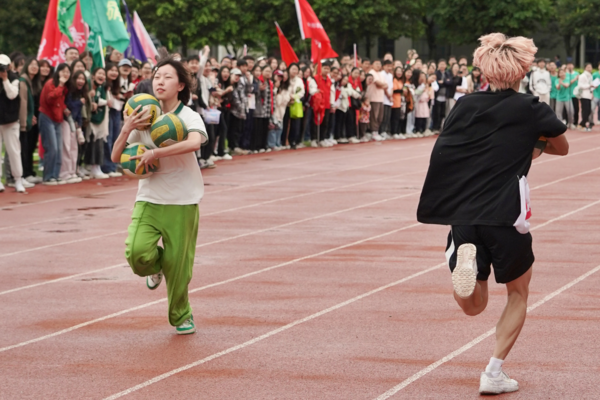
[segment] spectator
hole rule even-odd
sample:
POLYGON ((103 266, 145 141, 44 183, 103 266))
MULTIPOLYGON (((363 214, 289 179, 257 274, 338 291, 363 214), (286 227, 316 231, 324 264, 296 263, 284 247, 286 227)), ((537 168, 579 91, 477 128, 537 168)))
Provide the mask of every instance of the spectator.
POLYGON ((573 120, 574 116, 573 107, 573 103, 571 100, 571 93, 570 89, 571 81, 567 76, 567 72, 563 67, 558 72, 558 77, 556 85, 557 91, 556 107, 555 111, 557 116, 560 120, 563 120, 563 111, 566 110, 567 118, 567 123, 570 129, 574 129, 573 120))
MULTIPOLYGON (((21 160, 21 146, 19 138, 20 125, 19 120, 19 110, 21 101, 19 97, 19 76, 13 71, 9 70, 11 62, 11 58, 1 53, 0 58, 0 78, 1 82, 0 91, 0 149, 2 141, 5 144, 7 157, 10 161, 10 173, 12 174, 16 191, 21 193, 25 192, 25 188, 34 186, 22 178, 23 170, 21 160)), ((0 181, 0 192, 6 190, 0 181)))
POLYGON ((595 111, 598 110, 598 118, 600 121, 600 61, 598 65, 599 66, 599 70, 593 73, 593 80, 592 85, 594 89, 593 91, 592 110, 590 120, 590 122, 593 122, 594 116, 595 111))
POLYGON ((23 170, 23 176, 27 182, 34 184, 43 182, 41 178, 36 176, 34 169, 34 163, 33 156, 38 140, 39 132, 36 111, 39 107, 39 96, 41 92, 40 75, 40 68, 38 62, 34 57, 25 64, 24 71, 19 80, 20 113, 19 114, 20 130, 21 162, 23 170))
POLYGON ((256 95, 255 124, 254 128, 253 139, 250 148, 253 152, 257 152, 264 153, 267 149, 267 142, 269 126, 269 122, 274 110, 274 92, 273 81, 271 80, 272 74, 271 68, 268 65, 262 68, 262 74, 258 77, 259 85, 259 89, 256 95))
POLYGON ((554 111, 556 108, 556 102, 557 90, 556 86, 558 81, 557 67, 554 62, 549 62, 547 66, 548 71, 550 75, 550 81, 551 79, 550 86, 550 106, 554 111))
POLYGON ((394 69, 392 90, 393 94, 393 102, 391 112, 391 133, 395 139, 406 139, 405 135, 401 131, 402 107, 403 104, 402 99, 404 85, 403 80, 403 70, 400 66, 394 69))
POLYGON ((69 83, 68 93, 65 100, 66 107, 65 114, 66 118, 61 125, 62 131, 62 142, 63 146, 62 153, 62 162, 61 166, 60 179, 68 183, 78 183, 82 181, 82 178, 77 176, 78 145, 86 142, 82 132, 83 122, 83 108, 88 102, 88 96, 89 90, 86 77, 85 72, 81 70, 73 73, 69 83))
POLYGON ((107 90, 106 81, 106 71, 102 68, 96 68, 92 75, 91 105, 92 114, 90 120, 91 131, 86 138, 86 145, 84 155, 84 162, 90 169, 90 174, 93 179, 109 179, 108 175, 102 172, 101 166, 104 162, 105 143, 110 133, 109 126, 110 124, 109 107, 112 102, 111 90, 107 90))
MULTIPOLYGON (((117 165, 111 161, 112 148, 121 131, 121 124, 122 112, 124 104, 124 97, 122 93, 121 80, 118 64, 108 63, 106 66, 106 87, 111 96, 111 101, 108 102, 109 120, 109 133, 105 141, 104 158, 104 162, 102 166, 102 171, 110 177, 119 177, 123 175, 117 171, 117 165)), ((163 110, 167 112, 171 110, 163 110)), ((127 60, 125 61, 131 63, 127 60)))
POLYGON ((240 141, 243 130, 247 112, 247 96, 242 82, 241 84, 242 72, 237 68, 233 68, 231 71, 231 82, 233 89, 233 97, 231 107, 231 114, 230 118, 231 124, 228 128, 228 145, 234 155, 244 155, 248 153, 240 148, 240 141))
POLYGON ((78 49, 74 47, 68 47, 65 51, 65 62, 66 64, 71 65, 74 61, 79 59, 80 55, 78 49))
POLYGON ((578 127, 579 109, 579 100, 575 94, 574 90, 577 85, 579 74, 578 72, 574 70, 574 65, 571 59, 567 57, 567 72, 566 76, 570 83, 570 87, 569 87, 571 95, 571 100, 573 104, 573 124, 578 127))
POLYGON ((40 99, 40 114, 39 121, 43 147, 44 147, 44 165, 43 184, 48 185, 59 185, 67 183, 59 178, 62 161, 62 140, 61 125, 64 120, 64 115, 67 108, 65 104, 65 100, 68 90, 67 85, 71 75, 71 71, 67 64, 62 63, 58 66, 54 74, 52 79, 47 81, 42 91, 40 99))
POLYGON ((446 72, 446 60, 440 59, 438 62, 438 68, 436 72, 436 80, 439 86, 439 90, 437 91, 432 111, 433 131, 435 133, 439 133, 445 113, 447 96, 446 95, 447 89, 445 84, 446 72))
POLYGON ((578 77, 578 88, 580 93, 581 113, 581 129, 587 132, 591 131, 590 124, 592 93, 593 90, 592 83, 593 78, 591 73, 593 68, 591 63, 586 63, 583 73, 578 77))
MULTIPOLYGON (((380 73, 386 84, 386 88, 384 91, 383 106, 384 110, 382 123, 380 129, 381 135, 383 139, 392 139, 391 122, 391 113, 393 102, 393 89, 394 77, 392 73, 393 64, 392 60, 386 59, 383 63, 383 69, 380 73)), ((386 54, 391 56, 391 52, 386 54)))
POLYGON ((531 93, 535 96, 539 97, 540 101, 550 105, 550 100, 551 78, 550 73, 546 69, 546 64, 545 60, 540 58, 537 62, 537 69, 531 73, 529 82, 529 86, 531 93))
POLYGON ((375 60, 373 63, 372 68, 369 74, 373 76, 373 83, 367 87, 366 95, 369 97, 371 109, 370 118, 370 128, 372 133, 372 137, 375 141, 379 141, 383 140, 382 136, 379 134, 379 130, 382 123, 384 114, 383 103, 385 95, 385 90, 387 90, 387 84, 384 75, 381 73, 382 69, 382 65, 380 60, 375 60))

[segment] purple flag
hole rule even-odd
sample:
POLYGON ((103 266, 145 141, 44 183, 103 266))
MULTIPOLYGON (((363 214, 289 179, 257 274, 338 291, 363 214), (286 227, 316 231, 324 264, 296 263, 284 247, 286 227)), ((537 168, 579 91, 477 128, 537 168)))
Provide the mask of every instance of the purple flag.
POLYGON ((132 57, 141 62, 147 62, 147 57, 144 51, 141 43, 134 28, 134 25, 132 20, 125 0, 122 1, 125 7, 126 15, 126 21, 127 31, 130 36, 130 41, 129 45, 123 54, 127 59, 132 57))

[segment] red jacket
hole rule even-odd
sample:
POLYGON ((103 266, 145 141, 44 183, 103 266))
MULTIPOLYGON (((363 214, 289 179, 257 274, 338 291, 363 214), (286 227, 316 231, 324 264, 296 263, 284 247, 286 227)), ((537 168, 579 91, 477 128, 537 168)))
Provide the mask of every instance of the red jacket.
POLYGON ((40 98, 40 112, 44 113, 48 117, 55 122, 59 123, 63 122, 64 116, 63 112, 66 108, 65 102, 65 98, 68 91, 66 87, 62 86, 54 86, 53 80, 49 79, 44 86, 40 98))

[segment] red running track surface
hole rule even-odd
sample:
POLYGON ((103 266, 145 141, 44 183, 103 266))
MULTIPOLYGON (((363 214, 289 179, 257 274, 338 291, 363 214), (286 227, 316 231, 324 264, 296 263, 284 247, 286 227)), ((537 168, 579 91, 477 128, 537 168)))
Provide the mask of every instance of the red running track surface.
MULTIPOLYGON (((165 285, 153 292, 146 289, 144 279, 134 275, 124 261, 124 243, 137 183, 124 178, 59 187, 36 187, 24 196, 8 191, 0 195, 0 399, 101 399, 105 398, 158 399, 466 399, 478 397, 479 374, 485 367, 493 349, 493 329, 505 303, 505 289, 491 281, 489 309, 476 318, 464 316, 452 298, 452 286, 443 253, 448 228, 416 224, 415 211, 434 138, 269 153, 236 158, 204 173, 207 193, 201 204, 200 230, 190 297, 198 334, 180 337, 167 322, 165 285)), ((572 152, 566 157, 543 156, 534 162, 531 172, 535 261, 528 320, 504 367, 521 384, 520 392, 503 396, 512 399, 597 399, 600 303, 600 230, 600 134, 568 132, 572 152)))

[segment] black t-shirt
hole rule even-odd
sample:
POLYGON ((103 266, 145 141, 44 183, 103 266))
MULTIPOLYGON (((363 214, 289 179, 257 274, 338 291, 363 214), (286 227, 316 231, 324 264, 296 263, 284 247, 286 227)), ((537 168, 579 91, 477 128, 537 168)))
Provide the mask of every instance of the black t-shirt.
POLYGON ((467 95, 459 99, 446 120, 443 131, 434 146, 416 217, 420 222, 447 225, 478 225, 513 226, 520 213, 520 200, 519 179, 527 175, 531 165, 533 149, 540 136, 553 138, 563 134, 567 128, 556 116, 550 107, 532 95, 520 94, 511 89, 497 92, 480 92, 467 95))

